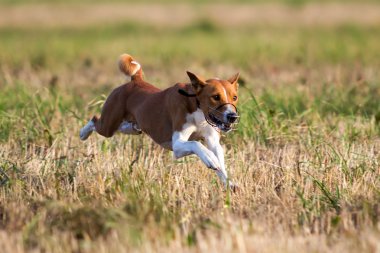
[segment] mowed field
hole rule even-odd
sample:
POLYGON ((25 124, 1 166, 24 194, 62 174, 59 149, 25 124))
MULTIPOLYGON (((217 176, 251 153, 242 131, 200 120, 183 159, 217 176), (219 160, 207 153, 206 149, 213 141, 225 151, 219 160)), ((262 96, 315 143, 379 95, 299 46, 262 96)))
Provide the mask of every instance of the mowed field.
POLYGON ((244 0, 236 4, 176 4, 168 0, 162 5, 111 3, 100 2, 64 5, 61 1, 46 4, 39 0, 29 3, 4 1, 0 6, 0 252, 311 252, 380 252, 380 21, 380 6, 374 1, 344 4, 340 2, 318 4, 312 1, 300 1, 301 5, 284 5, 280 2, 253 5, 244 0), (236 194, 224 189, 214 172, 208 169, 194 155, 175 161, 171 153, 154 144, 148 137, 117 135, 109 139, 94 134, 85 142, 79 141, 79 129, 95 114, 99 114, 102 103, 111 90, 125 81, 116 64, 119 55, 125 52, 132 54, 143 66, 145 79, 161 88, 188 80, 186 69, 208 78, 214 77, 227 78, 240 70, 239 109, 242 116, 237 130, 223 137, 227 169, 240 188, 236 194), (175 14, 173 19, 168 18, 168 9, 175 14))

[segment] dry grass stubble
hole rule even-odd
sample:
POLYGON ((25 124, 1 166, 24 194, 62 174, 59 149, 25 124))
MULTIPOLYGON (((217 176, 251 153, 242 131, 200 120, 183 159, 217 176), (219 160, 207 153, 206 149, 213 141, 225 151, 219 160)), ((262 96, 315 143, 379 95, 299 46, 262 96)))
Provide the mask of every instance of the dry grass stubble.
POLYGON ((326 136, 323 142, 316 144, 306 129, 302 130, 295 142, 284 142, 279 138, 266 147, 250 142, 228 145, 226 156, 227 164, 232 176, 241 186, 240 194, 231 194, 222 190, 213 172, 207 169, 195 158, 187 158, 176 162, 172 160, 171 154, 157 147, 147 138, 117 136, 109 140, 93 135, 87 143, 80 143, 76 134, 80 127, 73 119, 65 118, 66 123, 65 130, 50 147, 31 145, 21 152, 19 144, 13 140, 2 146, 0 151, 4 167, 12 180, 2 192, 1 227, 10 233, 1 233, 1 245, 10 252, 19 252, 36 247, 51 252, 61 252, 79 248, 85 252, 111 252, 137 248, 147 251, 155 251, 163 247, 173 251, 179 250, 228 252, 232 251, 249 252, 258 250, 263 252, 284 251, 291 252, 300 248, 302 252, 340 250, 351 252, 378 248, 377 233, 370 228, 378 226, 379 209, 377 202, 379 183, 379 141, 365 141, 349 144, 344 141, 326 136), (88 239, 92 242, 85 246, 88 239), (10 246, 16 244, 18 249, 10 246), (186 247, 195 244, 193 248, 186 247))

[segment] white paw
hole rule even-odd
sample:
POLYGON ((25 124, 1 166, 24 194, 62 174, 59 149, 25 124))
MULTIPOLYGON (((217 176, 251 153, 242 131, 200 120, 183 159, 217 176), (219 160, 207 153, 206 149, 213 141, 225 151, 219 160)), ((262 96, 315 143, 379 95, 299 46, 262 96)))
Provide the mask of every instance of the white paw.
POLYGON ((142 132, 139 128, 137 124, 131 122, 125 121, 123 121, 119 127, 119 131, 124 134, 128 134, 135 135, 141 134, 142 132))
POLYGON ((80 131, 80 138, 83 142, 85 140, 91 135, 95 128, 94 123, 91 121, 89 121, 80 131))
POLYGON ((235 183, 230 181, 228 184, 229 184, 229 189, 233 192, 235 193, 240 192, 241 188, 235 183))
POLYGON ((200 157, 203 162, 207 167, 212 169, 215 170, 219 170, 221 166, 220 165, 219 161, 215 155, 215 154, 208 150, 205 150, 201 157, 200 157))

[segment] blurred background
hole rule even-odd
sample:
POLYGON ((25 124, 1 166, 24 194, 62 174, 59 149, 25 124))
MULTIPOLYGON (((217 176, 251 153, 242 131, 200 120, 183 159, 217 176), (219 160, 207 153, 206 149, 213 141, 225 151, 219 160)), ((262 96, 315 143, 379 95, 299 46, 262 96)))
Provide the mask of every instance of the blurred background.
POLYGON ((252 91, 265 105, 281 107, 281 112, 291 116, 313 108, 320 113, 338 112, 347 115, 379 115, 378 99, 380 36, 380 3, 374 0, 350 1, 329 0, 321 1, 308 0, 236 1, 185 1, 161 0, 152 2, 144 1, 97 1, 0 0, 0 86, 18 84, 25 88, 58 87, 61 92, 68 91, 79 107, 85 107, 84 101, 99 99, 98 94, 105 94, 125 80, 115 65, 120 54, 126 52, 132 55, 142 63, 147 80, 162 88, 181 82, 187 81, 186 70, 190 70, 207 78, 214 77, 226 78, 237 71, 241 71, 241 84, 247 88, 242 94, 252 91))
POLYGON ((307 0, 237 1, 185 1, 161 0, 152 2, 144 1, 113 1, 13 0, 0 0, 0 61, 2 72, 2 82, 13 82, 15 78, 32 85, 41 85, 54 76, 58 84, 64 86, 90 85, 96 87, 115 84, 118 72, 115 62, 121 53, 128 52, 142 62, 147 79, 163 87, 186 79, 185 70, 191 70, 207 77, 214 76, 226 77, 237 71, 241 71, 243 79, 259 88, 270 84, 303 82, 327 81, 337 78, 350 78, 354 75, 371 78, 379 65, 380 5, 375 0, 349 1, 330 0, 320 1, 307 0), (38 77, 28 76, 28 70, 38 73, 38 77), (345 71, 341 72, 338 67, 344 67, 345 71))

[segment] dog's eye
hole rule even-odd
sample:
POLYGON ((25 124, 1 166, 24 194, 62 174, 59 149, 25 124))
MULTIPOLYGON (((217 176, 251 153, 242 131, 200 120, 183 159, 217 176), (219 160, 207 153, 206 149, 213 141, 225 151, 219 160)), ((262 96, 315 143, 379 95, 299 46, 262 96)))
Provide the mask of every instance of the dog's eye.
POLYGON ((214 100, 219 101, 220 99, 220 95, 214 95, 213 98, 214 100))
POLYGON ((237 100, 237 96, 234 96, 233 99, 235 102, 237 100))

